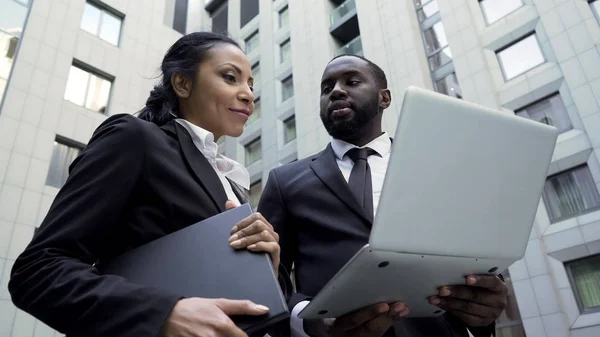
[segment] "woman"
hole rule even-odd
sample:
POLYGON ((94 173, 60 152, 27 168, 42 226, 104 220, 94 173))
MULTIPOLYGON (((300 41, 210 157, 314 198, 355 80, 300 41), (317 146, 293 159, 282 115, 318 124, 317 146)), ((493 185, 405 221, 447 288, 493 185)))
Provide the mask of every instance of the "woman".
MULTIPOLYGON (((228 316, 240 314, 263 315, 269 309, 247 301, 239 301, 189 298, 132 283, 115 275, 100 275, 93 265, 110 259, 130 249, 212 216, 245 201, 238 185, 248 189, 249 176, 244 166, 217 154, 216 140, 223 136, 239 137, 254 107, 253 82, 249 61, 238 45, 232 39, 211 33, 193 33, 180 38, 167 52, 162 63, 163 80, 152 91, 138 118, 125 114, 111 116, 96 130, 88 145, 71 166, 69 179, 58 194, 34 239, 16 261, 12 270, 9 289, 16 306, 68 336, 166 336, 245 336, 244 332, 235 326, 228 316)), ((278 237, 269 223, 258 213, 234 226, 230 240, 231 247, 270 253, 276 271, 279 264, 278 237)))

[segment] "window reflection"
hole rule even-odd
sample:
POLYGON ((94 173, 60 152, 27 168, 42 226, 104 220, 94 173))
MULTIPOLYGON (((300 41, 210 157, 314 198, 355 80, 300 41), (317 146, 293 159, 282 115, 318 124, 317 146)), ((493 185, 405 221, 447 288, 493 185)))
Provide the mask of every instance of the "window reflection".
POLYGON ((91 110, 104 113, 106 110, 110 94, 110 89, 112 84, 110 80, 91 73, 73 65, 70 70, 65 93, 64 99, 91 110))
POLYGON ((18 2, 13 0, 0 0, 0 100, 1 102, 7 83, 8 79, 14 60, 15 55, 19 44, 28 10, 28 1, 22 0, 18 2))
POLYGON ((455 73, 453 73, 436 82, 436 91, 440 93, 445 94, 449 96, 458 98, 462 98, 462 93, 455 73))
POLYGON ((291 57, 291 43, 289 39, 288 40, 281 44, 280 49, 281 47, 281 63, 288 61, 291 57))
POLYGON ((282 81, 282 102, 294 96, 293 78, 290 76, 282 81))
POLYGON ((504 72, 505 79, 509 80, 541 64, 545 63, 545 59, 535 34, 532 34, 524 39, 498 52, 497 55, 504 72))
POLYGON ((517 9, 524 5, 522 0, 481 0, 480 4, 486 20, 489 25, 501 19, 517 9))
POLYGON ((256 49, 258 47, 259 43, 259 36, 258 31, 256 31, 249 37, 245 40, 245 51, 246 53, 250 53, 256 49))
POLYGON ((432 0, 421 8, 417 10, 417 14, 420 22, 422 22, 427 19, 439 12, 439 9, 438 5, 437 0, 432 0))
POLYGON ((437 23, 432 27, 424 32, 425 44, 428 56, 441 48, 445 47, 448 43, 448 41, 444 29, 442 22, 441 21, 437 23))
POLYGON ((251 72, 252 70, 252 75, 254 82, 253 86, 255 91, 259 89, 260 87, 260 80, 261 82, 260 73, 260 65, 261 64, 257 63, 252 67, 251 72))
POLYGON ((72 145, 70 141, 61 138, 57 138, 54 143, 53 150, 47 177, 46 180, 46 185, 52 186, 57 188, 61 188, 67 180, 69 173, 68 169, 71 164, 79 154, 81 150, 81 147, 72 145))
POLYGON ((90 3, 86 3, 80 27, 81 29, 106 41, 114 45, 118 45, 119 41, 122 22, 123 19, 108 11, 100 8, 90 3))
POLYGON ((573 128, 565 105, 560 95, 556 94, 524 108, 516 112, 516 115, 556 127, 560 133, 562 133, 573 128))
POLYGON ((285 27, 289 25, 289 13, 287 5, 286 7, 282 9, 279 13, 279 27, 281 28, 285 27))
POLYGON ((436 70, 442 66, 452 61, 452 54, 450 48, 451 47, 447 47, 443 49, 438 53, 434 55, 429 58, 429 63, 431 71, 435 71, 436 70))

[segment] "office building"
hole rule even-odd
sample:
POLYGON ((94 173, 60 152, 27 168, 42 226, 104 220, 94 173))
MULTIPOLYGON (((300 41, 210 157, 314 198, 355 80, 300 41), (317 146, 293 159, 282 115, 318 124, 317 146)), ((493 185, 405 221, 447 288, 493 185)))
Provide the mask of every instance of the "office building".
POLYGON ((328 60, 342 53, 362 54, 385 69, 394 101, 383 117, 386 131, 393 133, 400 110, 404 88, 415 85, 555 126, 561 131, 524 259, 514 264, 505 273, 511 292, 509 307, 498 322, 498 337, 588 337, 600 335, 600 81, 600 0, 211 0, 142 0, 87 0, 0 0, 0 154, 0 337, 61 335, 12 306, 6 287, 13 261, 28 243, 67 175, 66 168, 99 124, 111 114, 140 110, 153 84, 163 53, 182 33, 200 30, 226 32, 241 43, 250 60, 255 78, 256 110, 240 139, 220 139, 220 151, 246 165, 251 175, 251 199, 256 203, 270 169, 320 151, 330 140, 318 116, 319 81, 328 60))

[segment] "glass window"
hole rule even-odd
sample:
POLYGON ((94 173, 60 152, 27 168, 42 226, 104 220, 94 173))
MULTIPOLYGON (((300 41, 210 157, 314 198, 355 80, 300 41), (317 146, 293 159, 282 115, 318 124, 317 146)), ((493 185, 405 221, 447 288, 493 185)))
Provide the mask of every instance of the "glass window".
POLYGON ((253 123, 260 118, 260 114, 261 104, 260 98, 256 98, 254 102, 254 110, 252 114, 249 117, 246 123, 246 125, 249 125, 253 123))
POLYGON ((281 63, 283 63, 290 60, 291 58, 291 43, 289 39, 287 40, 281 44, 280 49, 280 50, 281 56, 280 54, 281 63))
POLYGON ((600 311, 600 255, 595 255, 567 263, 566 266, 570 276, 573 289, 582 312, 596 311, 600 311))
POLYGON ((439 8, 437 2, 437 0, 432 0, 424 5, 423 7, 418 9, 417 12, 418 18, 420 22, 422 22, 427 19, 431 17, 439 12, 439 8))
POLYGON ((258 63, 254 64, 251 69, 254 83, 254 87, 255 91, 259 88, 260 88, 260 79, 261 81, 260 74, 260 64, 258 63))
POLYGON ((228 28, 228 4, 226 1, 224 4, 213 12, 211 16, 212 20, 212 30, 213 32, 226 35, 228 28))
POLYGON ((240 27, 243 27, 255 17, 259 14, 259 0, 244 0, 240 2, 241 11, 240 16, 240 27))
POLYGON ((425 45, 427 53, 427 55, 431 55, 438 50, 448 45, 448 42, 442 22, 440 21, 435 24, 429 29, 424 32, 425 45))
POLYGON ((600 22, 600 1, 595 0, 589 1, 597 20, 600 22))
POLYGON ((283 123, 284 127, 284 142, 287 143, 295 139, 296 139, 296 131, 295 116, 292 116, 284 121, 283 123))
POLYGON ((0 0, 0 87, 0 100, 1 102, 7 83, 9 74, 13 64, 15 55, 23 30, 24 24, 28 10, 28 1, 0 0))
POLYGON ((118 45, 119 43, 120 34, 123 18, 116 15, 104 9, 102 9, 88 2, 86 2, 80 28, 85 31, 102 39, 114 45, 118 45))
POLYGON ((480 5, 487 23, 489 25, 499 20, 524 5, 522 0, 480 0, 480 5))
POLYGON ((283 80, 282 81, 282 102, 294 96, 293 78, 294 77, 290 76, 289 77, 283 80))
POLYGON ((449 96, 458 98, 462 98, 462 93, 455 73, 452 73, 447 76, 437 81, 436 82, 436 91, 440 93, 445 94, 449 96))
POLYGON ((52 186, 57 188, 61 188, 67 180, 69 172, 68 171, 69 167, 73 161, 79 154, 82 148, 81 146, 74 146, 72 142, 61 138, 57 138, 54 143, 52 155, 48 173, 46 181, 46 185, 52 186))
POLYGON ((76 104, 97 112, 105 113, 109 99, 112 81, 105 78, 82 69, 72 64, 69 74, 64 99, 76 104))
POLYGON ((523 327, 519 310, 516 299, 511 277, 508 270, 505 270, 502 274, 504 281, 508 288, 507 307, 496 321, 496 337, 526 337, 523 327))
POLYGON ((245 51, 246 53, 250 53, 256 49, 259 45, 259 36, 258 31, 256 31, 250 36, 245 40, 245 51))
POLYGON ((452 61, 452 54, 450 48, 451 47, 446 47, 435 54, 429 57, 429 64, 431 71, 434 71, 438 69, 442 66, 452 61))
POLYGON ((572 129, 572 125, 562 98, 559 94, 551 96, 518 111, 516 111, 516 115, 540 122, 548 125, 555 126, 561 133, 572 129))
POLYGON ((261 141, 260 137, 246 145, 245 148, 245 156, 246 158, 245 162, 247 166, 252 164, 260 160, 261 158, 261 141))
POLYGON ((504 49, 497 52, 498 59, 503 70, 506 81, 512 79, 524 73, 533 68, 546 62, 535 33, 520 41, 504 49))
POLYGON ((281 10, 279 12, 279 28, 283 28, 284 27, 289 26, 289 13, 288 6, 286 6, 281 10))
POLYGON ((251 205, 255 210, 258 205, 260 200, 260 199, 262 191, 262 181, 260 180, 256 182, 252 184, 251 184, 249 192, 249 200, 251 205))
POLYGON ((546 180, 543 192, 543 199, 549 215, 551 222, 555 222, 580 215, 600 208, 600 196, 595 182, 587 165, 583 165, 576 168, 562 172, 550 177, 546 180))

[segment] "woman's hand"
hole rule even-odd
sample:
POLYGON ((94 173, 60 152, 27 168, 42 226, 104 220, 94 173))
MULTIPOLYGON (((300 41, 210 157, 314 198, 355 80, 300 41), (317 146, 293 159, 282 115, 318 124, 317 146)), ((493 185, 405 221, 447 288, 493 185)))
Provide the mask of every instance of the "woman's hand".
MULTIPOLYGON (((276 276, 278 275, 278 271, 280 260, 280 255, 279 236, 274 230, 273 226, 259 213, 255 213, 241 221, 234 226, 231 232, 232 235, 229 240, 230 246, 236 249, 240 249, 245 248, 253 252, 266 252, 270 254, 276 276)), ((236 203, 232 201, 227 201, 226 208, 227 210, 237 207, 236 203)))
POLYGON ((178 301, 167 320, 164 324, 159 335, 161 337, 201 337, 205 336, 224 337, 247 337, 247 334, 236 326, 229 316, 234 315, 249 315, 256 316, 267 314, 269 309, 261 305, 257 305, 250 301, 240 300, 216 299, 194 298, 186 298, 178 301))

